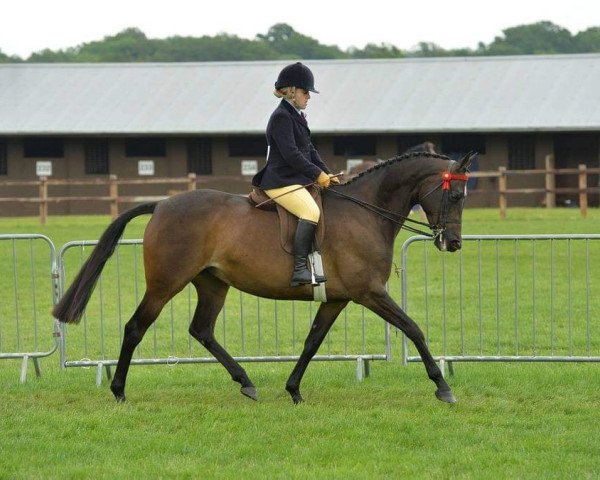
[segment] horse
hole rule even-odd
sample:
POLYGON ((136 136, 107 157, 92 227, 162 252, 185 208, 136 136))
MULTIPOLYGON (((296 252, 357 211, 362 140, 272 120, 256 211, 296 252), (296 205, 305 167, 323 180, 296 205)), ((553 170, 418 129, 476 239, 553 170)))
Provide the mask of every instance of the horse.
MULTIPOLYGON (((285 253, 280 244, 279 225, 275 213, 254 208, 246 196, 205 189, 181 193, 160 201, 141 204, 123 213, 109 225, 68 289, 52 311, 59 322, 78 323, 104 266, 114 250, 128 222, 142 214, 152 214, 144 232, 143 251, 146 288, 143 298, 125 327, 120 355, 110 388, 117 402, 125 401, 125 383, 134 350, 167 302, 191 282, 197 291, 198 301, 188 332, 225 367, 233 380, 241 385, 241 393, 254 400, 258 400, 256 388, 243 368, 215 339, 214 327, 230 287, 258 296, 272 299, 309 301, 313 299, 312 286, 291 287, 292 256, 285 253)), ((457 163, 442 155, 417 152, 392 158, 378 164, 349 182, 323 190, 322 197, 326 234, 320 249, 327 278, 327 302, 320 304, 298 360, 284 387, 295 404, 302 402, 300 383, 308 365, 335 320, 350 301, 364 306, 403 332, 415 345, 422 358, 427 374, 437 387, 435 394, 440 401, 454 403, 456 398, 430 353, 421 328, 387 295, 386 284, 392 268, 394 240, 402 227, 422 233, 418 228, 406 226, 405 221, 420 223, 432 229, 435 245, 439 250, 456 251, 461 248, 461 225, 468 168, 473 155, 469 154, 457 163), (409 219, 408 215, 413 204, 420 204, 426 213, 428 224, 409 219)))

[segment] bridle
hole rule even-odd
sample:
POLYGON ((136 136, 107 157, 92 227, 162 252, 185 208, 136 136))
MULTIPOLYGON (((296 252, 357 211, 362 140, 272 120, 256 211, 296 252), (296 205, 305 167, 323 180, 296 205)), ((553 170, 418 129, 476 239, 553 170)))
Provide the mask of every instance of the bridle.
POLYGON ((426 194, 419 198, 417 203, 421 203, 424 199, 434 192, 441 188, 443 191, 440 207, 438 211, 438 218, 436 223, 432 225, 427 223, 412 219, 354 197, 343 193, 333 188, 328 191, 347 199, 385 219, 397 224, 402 229, 425 236, 436 239, 441 237, 446 229, 448 222, 448 215, 450 204, 451 181, 468 181, 468 175, 453 173, 448 170, 441 173, 441 182, 431 189, 426 194), (406 225, 405 222, 408 222, 429 228, 432 232, 428 232, 418 228, 406 225))
MULTIPOLYGON (((431 227, 434 232, 432 236, 435 238, 441 237, 445 230, 448 223, 448 215, 450 204, 451 186, 451 182, 455 180, 467 182, 469 176, 466 174, 461 174, 453 173, 448 170, 441 173, 442 181, 419 199, 419 203, 432 193, 440 188, 443 190, 439 208, 437 222, 431 227)), ((466 183, 465 185, 465 195, 466 193, 466 183)))

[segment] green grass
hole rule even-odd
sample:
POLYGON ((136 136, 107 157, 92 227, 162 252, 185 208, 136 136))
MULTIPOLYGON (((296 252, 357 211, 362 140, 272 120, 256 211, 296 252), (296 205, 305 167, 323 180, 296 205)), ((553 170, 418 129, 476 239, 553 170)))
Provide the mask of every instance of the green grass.
MULTIPOLYGON (((372 364, 372 376, 357 384, 354 363, 311 363, 301 387, 306 402, 295 408, 283 388, 293 364, 244 364, 259 391, 260 403, 245 399, 220 365, 134 366, 128 378, 128 403, 115 405, 106 384, 96 389, 94 369, 59 369, 57 355, 41 360, 42 377, 36 378, 31 367, 27 384, 18 384, 20 360, 0 360, 0 478, 413 478, 597 478, 600 467, 598 452, 600 415, 598 364, 456 364, 456 375, 448 379, 460 403, 444 405, 433 397, 434 388, 419 363, 403 367, 400 362, 400 336, 393 335, 393 362, 372 364)), ((466 210, 463 233, 600 233, 600 211, 592 210, 584 221, 576 210, 542 210, 510 209, 508 219, 500 221, 496 210, 466 210)), ((1 351, 9 351, 15 340, 10 313, 20 312, 22 336, 30 335, 31 296, 25 295, 14 307, 11 290, 14 276, 21 290, 32 283, 28 268, 31 245, 19 250, 18 262, 10 261, 11 248, 2 252, 0 330, 3 340, 1 351)), ((0 233, 38 232, 49 236, 58 247, 71 239, 96 239, 107 225, 108 217, 52 217, 44 228, 34 219, 0 219, 0 233)), ((283 302, 276 306, 265 301, 261 306, 265 352, 273 346, 274 311, 277 307, 281 348, 298 351, 308 326, 307 311, 299 315, 296 329, 290 329, 290 307, 283 302)), ((467 268, 464 285, 466 328, 477 340, 467 348, 479 349, 479 310, 484 310, 483 322, 495 314, 495 299, 479 304, 479 292, 469 282, 478 271, 467 268)), ((365 326, 359 309, 349 316, 350 349, 382 349, 383 322, 367 317, 365 326)), ((430 251, 429 333, 432 351, 440 351, 438 303, 441 253, 430 251)), ((43 282, 45 249, 34 246, 40 343, 45 343, 52 324, 44 308, 50 308, 43 282)), ((217 332, 232 350, 239 350, 240 322, 232 321, 225 331, 218 325, 217 332)), ((159 354, 171 353, 169 311, 157 331, 159 354)), ((252 324, 256 317, 256 304, 249 303, 245 313, 249 315, 247 353, 254 353, 258 347, 252 324)), ((113 280, 103 285, 105 315, 116 316, 113 280)), ((74 358, 85 353, 81 332, 83 324, 68 331, 74 358)), ((518 313, 526 323, 534 306, 544 335, 542 305, 523 300, 518 313)), ((555 282, 557 330, 566 298, 560 274, 555 282)), ((323 351, 343 351, 343 320, 323 351)), ((411 290, 411 313, 425 329, 423 304, 411 290)), ((123 319, 129 316, 134 300, 131 285, 123 286, 123 319)), ((140 238, 145 221, 141 218, 126 229, 126 238, 140 238)), ((523 299, 531 299, 534 288, 517 274, 523 299)), ((447 330, 456 336, 458 324, 449 322, 458 304, 449 302, 447 330)), ((400 302, 400 281, 394 274, 390 280, 391 295, 400 302)), ((175 335, 186 353, 187 329, 183 321, 175 335)), ((524 252, 517 269, 526 277, 532 256, 524 252)), ((239 300, 234 293, 226 319, 235 319, 239 300)), ((515 265, 509 251, 502 255, 501 272, 515 265)), ((188 315, 186 299, 174 307, 175 317, 188 315)), ((545 278, 546 253, 538 252, 540 275, 545 278)), ((420 265, 409 278, 415 286, 425 271, 420 265)), ((531 347, 531 340, 525 333, 532 325, 524 323, 521 342, 531 347)), ((540 280, 535 288, 540 299, 549 287, 540 280)), ((108 337, 104 355, 112 357, 115 346, 108 337)), ((103 354, 97 343, 88 346, 87 354, 103 354)), ((514 349, 513 335, 506 335, 503 348, 514 349)), ((495 274, 483 279, 484 288, 494 287, 495 274)), ((582 275, 573 275, 573 289, 581 287, 582 275)), ((597 294, 592 326, 598 331, 597 294)), ((91 337, 97 336, 92 315, 88 318, 91 337)), ((446 269, 452 270, 455 258, 448 254, 446 269)), ((124 268, 123 277, 133 278, 134 271, 124 268)), ((400 247, 406 236, 402 234, 397 243, 398 261, 400 247)), ((496 337, 483 346, 495 349, 496 337)), ((192 352, 203 352, 194 344, 192 352)), ((131 260, 124 251, 123 262, 131 260)))
POLYGON ((596 478, 600 464, 596 449, 600 443, 597 365, 459 365, 456 376, 450 380, 460 402, 450 406, 437 401, 420 365, 376 364, 371 378, 358 385, 349 364, 314 363, 302 386, 307 402, 295 408, 282 388, 291 365, 247 365, 247 369, 259 388, 261 400, 257 404, 241 396, 219 366, 134 367, 130 379, 130 397, 125 405, 114 404, 107 388, 96 389, 89 371, 72 369, 65 373, 46 369, 42 378, 18 386, 7 362, 2 368, 0 478, 400 478, 596 478))

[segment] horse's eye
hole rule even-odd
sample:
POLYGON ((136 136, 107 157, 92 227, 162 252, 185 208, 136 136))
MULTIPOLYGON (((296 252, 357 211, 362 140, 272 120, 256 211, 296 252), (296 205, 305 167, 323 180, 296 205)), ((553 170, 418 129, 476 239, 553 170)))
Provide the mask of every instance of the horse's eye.
POLYGON ((451 200, 456 202, 463 198, 463 193, 458 191, 452 191, 450 194, 450 198, 451 200))

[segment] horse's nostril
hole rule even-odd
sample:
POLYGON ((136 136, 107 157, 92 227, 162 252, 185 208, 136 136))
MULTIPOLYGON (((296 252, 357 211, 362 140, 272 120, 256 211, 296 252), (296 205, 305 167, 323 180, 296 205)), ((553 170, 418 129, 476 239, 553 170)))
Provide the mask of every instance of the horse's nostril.
POLYGON ((450 246, 453 252, 454 251, 459 250, 461 247, 461 241, 459 240, 454 240, 450 242, 450 246))

